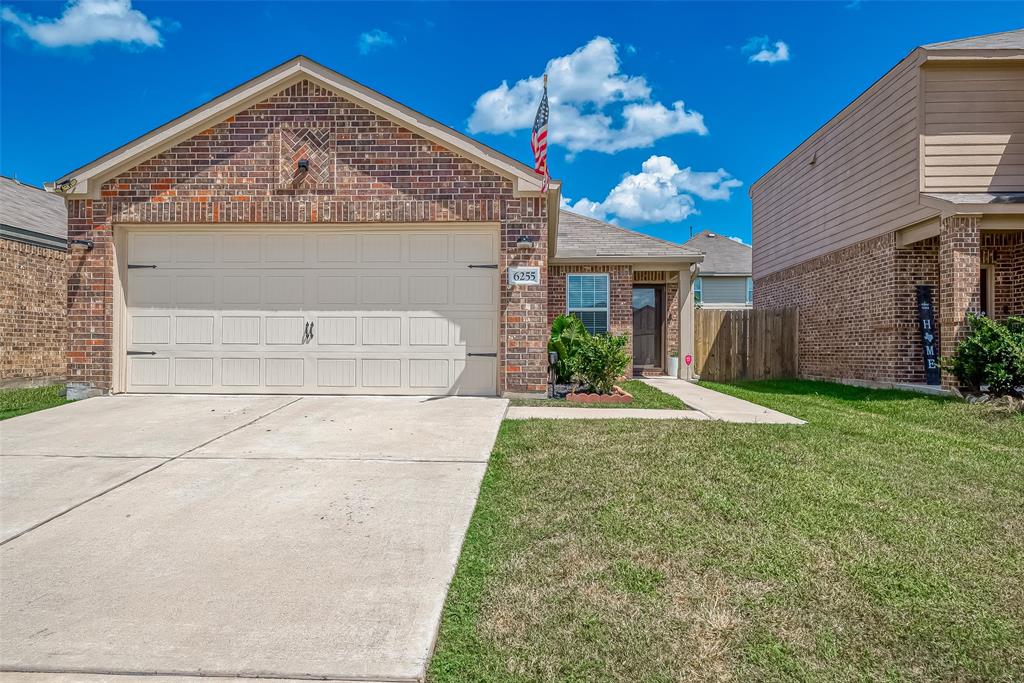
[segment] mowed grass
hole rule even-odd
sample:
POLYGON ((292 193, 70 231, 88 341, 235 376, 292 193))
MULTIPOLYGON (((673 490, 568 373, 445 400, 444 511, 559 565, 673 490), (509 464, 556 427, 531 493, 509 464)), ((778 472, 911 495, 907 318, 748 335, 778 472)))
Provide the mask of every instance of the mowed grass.
POLYGON ((949 400, 810 382, 778 381, 713 387, 808 420, 806 426, 733 424, 683 421, 507 421, 502 425, 447 601, 428 680, 438 683, 481 681, 1024 681, 1024 419, 949 400))
POLYGON ((635 398, 632 402, 623 404, 593 404, 572 402, 561 399, 510 399, 510 406, 553 407, 608 408, 617 408, 668 409, 681 410, 687 408, 679 398, 655 388, 639 380, 626 380, 617 384, 635 398))
POLYGON ((10 418, 63 404, 68 402, 65 396, 65 385, 51 385, 51 386, 17 389, 0 390, 0 421, 10 418))

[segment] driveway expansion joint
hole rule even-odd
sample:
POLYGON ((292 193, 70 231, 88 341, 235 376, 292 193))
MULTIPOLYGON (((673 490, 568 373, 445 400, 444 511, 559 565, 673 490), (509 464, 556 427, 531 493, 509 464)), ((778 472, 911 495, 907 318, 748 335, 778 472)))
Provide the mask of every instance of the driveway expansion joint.
MULTIPOLYGON (((159 462, 153 466, 97 493, 39 522, 0 542, 1 547, 61 517, 82 506, 130 483, 162 467, 168 463, 183 457, 189 453, 237 430, 250 425, 279 410, 300 401, 302 396, 294 400, 277 407, 263 414, 244 424, 229 430, 205 442, 169 458, 161 458, 159 462)), ((105 456, 88 456, 92 457, 107 457, 105 456)), ((87 457, 85 456, 71 456, 75 457, 87 457)))

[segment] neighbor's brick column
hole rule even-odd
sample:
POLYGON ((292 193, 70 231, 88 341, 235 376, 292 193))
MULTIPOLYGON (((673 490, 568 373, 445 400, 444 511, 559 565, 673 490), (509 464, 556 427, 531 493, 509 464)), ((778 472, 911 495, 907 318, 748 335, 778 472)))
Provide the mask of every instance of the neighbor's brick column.
MULTIPOLYGON (((980 217, 957 215, 942 219, 939 240, 939 258, 940 292, 939 314, 941 330, 940 341, 940 353, 943 358, 950 357, 959 341, 963 339, 968 330, 966 318, 968 311, 977 311, 980 305, 980 217)), ((948 386, 956 386, 957 382, 953 375, 943 372, 943 383, 948 386)))

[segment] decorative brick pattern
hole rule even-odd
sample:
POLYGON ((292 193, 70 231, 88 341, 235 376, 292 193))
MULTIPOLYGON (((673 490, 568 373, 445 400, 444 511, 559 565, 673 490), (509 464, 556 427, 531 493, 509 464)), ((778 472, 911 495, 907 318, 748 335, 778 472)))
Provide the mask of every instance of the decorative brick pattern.
POLYGON ((66 356, 67 332, 65 308, 67 256, 63 251, 25 244, 11 240, 0 239, 0 351, 0 386, 10 386, 43 383, 47 381, 63 381, 66 373, 66 356))
POLYGON ((279 189, 331 189, 334 181, 334 162, 335 158, 330 129, 295 126, 285 123, 280 127, 279 172, 279 189), (307 174, 297 179, 298 165, 301 160, 307 161, 309 165, 307 174))
MULTIPOLYGON (((232 224, 450 222, 453 226, 466 221, 500 223, 502 252, 500 264, 502 331, 499 347, 499 392, 543 392, 546 387, 547 298, 543 287, 508 287, 506 270, 510 265, 538 266, 547 279, 546 203, 539 197, 514 197, 512 182, 311 82, 302 81, 147 161, 102 185, 100 199, 69 201, 69 237, 94 239, 97 247, 90 253, 73 255, 68 285, 69 344, 69 379, 106 389, 112 384, 113 226, 119 223, 150 224, 232 224), (281 131, 286 127, 312 127, 329 132, 335 177, 326 187, 305 185, 282 190, 281 131), (518 236, 527 234, 536 245, 528 251, 514 247, 518 236)), ((311 173, 317 170, 313 154, 311 173)))

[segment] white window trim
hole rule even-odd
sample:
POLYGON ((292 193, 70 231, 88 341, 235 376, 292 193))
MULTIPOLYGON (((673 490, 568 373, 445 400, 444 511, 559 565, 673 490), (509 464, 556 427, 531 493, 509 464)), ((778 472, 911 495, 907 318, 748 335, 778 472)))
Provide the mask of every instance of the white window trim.
POLYGON ((694 279, 693 288, 693 293, 694 301, 697 305, 702 303, 702 277, 698 277, 694 279))
POLYGON ((576 311, 583 312, 606 312, 606 328, 605 333, 611 333, 611 327, 610 304, 611 298, 610 277, 610 273, 573 272, 566 273, 565 287, 566 309, 566 313, 570 315, 576 311), (574 276, 604 277, 606 281, 607 302, 605 307, 584 307, 573 309, 570 306, 569 279, 574 276))
POLYGON ((745 303, 752 306, 753 300, 753 277, 747 277, 745 281, 745 303))

